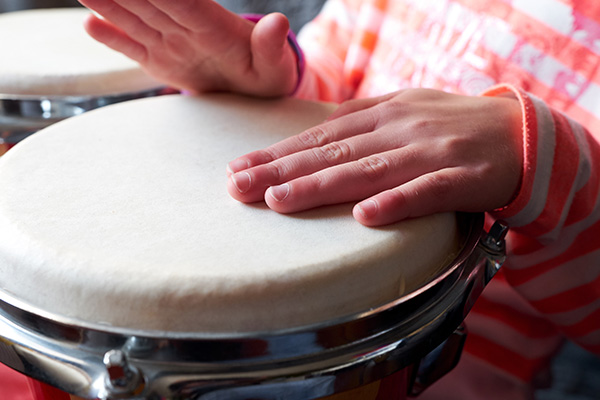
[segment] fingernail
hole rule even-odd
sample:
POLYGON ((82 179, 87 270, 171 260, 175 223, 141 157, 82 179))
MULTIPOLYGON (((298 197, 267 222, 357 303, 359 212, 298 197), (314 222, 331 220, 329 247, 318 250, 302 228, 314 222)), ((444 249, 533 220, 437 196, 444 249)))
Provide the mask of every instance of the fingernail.
POLYGON ((228 164, 227 166, 227 170, 232 174, 246 169, 249 168, 249 163, 247 160, 241 159, 236 159, 228 164))
POLYGON ((235 174, 231 176, 232 181, 236 188, 241 194, 245 193, 250 189, 251 185, 251 176, 246 172, 241 172, 235 174))
POLYGON ((269 193, 273 199, 280 202, 284 200, 288 197, 289 193, 289 186, 287 183, 278 186, 274 186, 269 189, 269 193))
POLYGON ((377 214, 378 208, 378 204, 373 200, 367 200, 357 205, 358 210, 363 217, 363 218, 368 219, 372 218, 373 217, 377 214))

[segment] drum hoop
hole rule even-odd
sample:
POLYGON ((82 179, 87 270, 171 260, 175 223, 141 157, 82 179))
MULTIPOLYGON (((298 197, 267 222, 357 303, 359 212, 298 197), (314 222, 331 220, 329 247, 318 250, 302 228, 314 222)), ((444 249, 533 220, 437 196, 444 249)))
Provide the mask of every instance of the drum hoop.
MULTIPOLYGON (((498 252, 481 245, 483 236, 483 214, 459 214, 459 223, 465 242, 455 260, 429 282, 411 293, 381 307, 323 323, 271 332, 219 333, 198 333, 151 331, 109 327, 60 317, 29 306, 0 291, 0 336, 8 339, 14 352, 21 354, 26 350, 30 364, 32 348, 46 364, 50 355, 62 354, 63 359, 55 360, 58 365, 73 364, 73 359, 86 360, 75 368, 91 382, 107 374, 101 358, 110 350, 122 351, 144 372, 148 390, 173 390, 172 380, 165 378, 165 367, 185 382, 194 382, 199 375, 203 381, 227 382, 226 386, 284 379, 288 377, 306 379, 334 375, 350 382, 380 379, 413 363, 444 341, 462 322, 472 305, 503 260, 504 250, 498 252), (365 368, 378 370, 365 379, 365 368)), ((76 395, 101 397, 99 392, 90 392, 91 386, 83 393, 71 388, 69 384, 25 365, 8 365, 76 395)), ((197 384, 197 390, 213 390, 197 384)))
POLYGON ((29 135, 58 121, 81 114, 94 109, 126 101, 177 93, 175 89, 163 86, 159 86, 139 91, 97 95, 79 95, 75 96, 67 95, 25 95, 0 93, 0 133, 3 133, 3 140, 11 144, 15 144, 29 135))

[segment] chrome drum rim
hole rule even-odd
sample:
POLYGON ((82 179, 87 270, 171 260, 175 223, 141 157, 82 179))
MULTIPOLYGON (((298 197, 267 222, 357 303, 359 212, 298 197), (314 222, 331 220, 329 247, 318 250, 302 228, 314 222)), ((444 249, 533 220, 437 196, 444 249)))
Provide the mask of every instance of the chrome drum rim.
POLYGON ((97 325, 66 319, 31 307, 0 291, 0 361, 16 370, 71 394, 90 399, 246 399, 250 398, 300 400, 315 399, 355 388, 383 378, 403 369, 415 366, 458 329, 480 293, 503 263, 505 227, 498 223, 487 234, 483 229, 483 214, 459 214, 459 227, 465 242, 454 261, 423 287, 384 306, 332 321, 274 332, 226 333, 189 333, 134 330, 97 325))

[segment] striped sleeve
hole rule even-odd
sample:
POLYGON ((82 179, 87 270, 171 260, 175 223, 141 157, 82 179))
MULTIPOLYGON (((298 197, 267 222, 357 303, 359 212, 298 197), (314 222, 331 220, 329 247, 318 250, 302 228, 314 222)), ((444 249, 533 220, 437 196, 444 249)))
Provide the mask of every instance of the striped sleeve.
POLYGON ((324 7, 320 14, 303 28, 298 36, 298 40, 306 57, 306 71, 296 96, 302 98, 338 102, 352 98, 363 78, 363 74, 370 60, 378 39, 378 34, 384 16, 387 0, 331 0, 326 2, 324 7))
POLYGON ((521 103, 524 117, 524 168, 521 189, 514 201, 505 208, 492 213, 494 218, 506 221, 512 230, 508 239, 509 249, 509 259, 504 269, 507 282, 540 313, 557 327, 562 333, 590 351, 600 354, 600 208, 598 192, 600 185, 600 150, 598 142, 583 127, 562 114, 552 109, 538 98, 504 84, 485 93, 491 96, 511 91, 516 94, 521 103))

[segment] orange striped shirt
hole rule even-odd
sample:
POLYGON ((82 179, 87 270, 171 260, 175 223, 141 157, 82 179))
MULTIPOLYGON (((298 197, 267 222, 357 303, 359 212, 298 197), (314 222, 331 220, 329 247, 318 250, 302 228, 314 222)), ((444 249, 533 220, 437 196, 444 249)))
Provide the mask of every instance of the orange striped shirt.
POLYGON ((502 210, 491 213, 487 217, 506 220, 512 229, 508 237, 508 261, 486 290, 467 319, 470 334, 466 346, 466 353, 491 365, 493 369, 528 385, 539 381, 565 337, 600 355, 600 145, 600 4, 590 0, 328 0, 319 16, 300 31, 299 42, 306 56, 307 69, 296 96, 339 102, 347 99, 377 96, 409 87, 427 87, 461 94, 494 96, 507 91, 514 92, 522 103, 525 164, 521 190, 512 203, 502 210))

